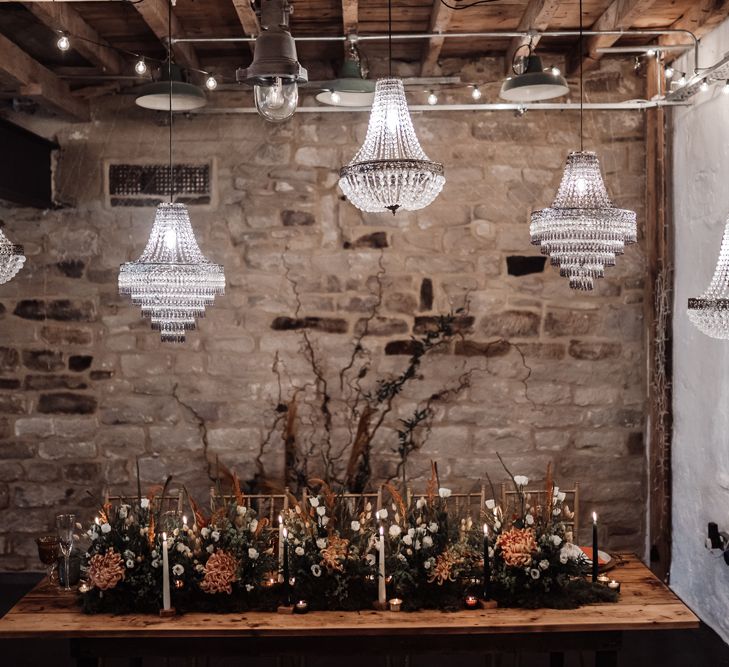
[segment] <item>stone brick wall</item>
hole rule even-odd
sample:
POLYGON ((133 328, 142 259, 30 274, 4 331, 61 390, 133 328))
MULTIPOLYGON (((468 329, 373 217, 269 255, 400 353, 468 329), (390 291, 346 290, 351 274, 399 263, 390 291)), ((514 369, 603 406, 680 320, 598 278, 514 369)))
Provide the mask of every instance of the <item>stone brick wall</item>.
MULTIPOLYGON (((208 454, 250 479, 260 443, 274 418, 279 385, 271 367, 278 352, 287 396, 292 383, 305 384, 312 376, 299 351, 302 327, 308 329, 328 368, 336 370, 350 356, 353 337, 376 301, 378 271, 384 267, 382 304, 365 341, 371 356, 372 377, 401 370, 411 349, 410 336, 424 330, 433 316, 470 303, 462 340, 426 360, 389 424, 395 428, 420 400, 476 367, 471 386, 456 399, 438 406, 430 438, 412 460, 410 472, 415 487, 427 475, 430 458, 438 460, 442 482, 459 489, 477 488, 486 471, 497 480, 504 478, 495 455, 501 453, 514 471, 541 480, 550 460, 562 487, 581 481, 583 511, 599 511, 610 547, 644 550, 643 249, 632 246, 592 294, 573 293, 551 266, 519 258, 539 256, 528 240, 529 211, 552 202, 567 152, 578 145, 573 113, 421 113, 413 120, 427 154, 445 164, 448 181, 440 198, 423 212, 365 216, 342 199, 336 186, 338 168, 351 158, 363 138, 368 118, 363 114, 299 114, 287 125, 269 125, 253 115, 202 115, 176 120, 175 159, 212 159, 214 170, 213 205, 191 208, 192 222, 205 255, 225 265, 227 290, 185 345, 162 345, 136 307, 116 293, 118 264, 138 256, 149 234, 153 208, 110 208, 104 197, 105 160, 165 161, 167 130, 124 96, 98 107, 92 124, 51 126, 62 147, 55 177, 60 200, 67 206, 54 211, 0 208, 8 236, 25 245, 28 262, 17 278, 0 289, 0 569, 40 568, 32 538, 47 530, 61 507, 89 518, 105 484, 115 493, 135 489, 135 459, 139 457, 144 484, 160 483, 168 472, 200 494, 209 485, 200 419, 205 421, 208 454), (502 338, 519 345, 519 350, 492 342, 502 338), (295 281, 300 301, 299 313, 290 281, 295 281)), ((644 216, 644 120, 639 112, 594 112, 586 116, 586 148, 598 150, 615 202, 644 216)), ((613 65, 590 75, 591 99, 641 96, 641 80, 613 65)), ((375 479, 393 472, 397 439, 391 428, 378 439, 374 460, 375 479)), ((276 439, 264 456, 269 474, 283 476, 283 444, 276 439)))

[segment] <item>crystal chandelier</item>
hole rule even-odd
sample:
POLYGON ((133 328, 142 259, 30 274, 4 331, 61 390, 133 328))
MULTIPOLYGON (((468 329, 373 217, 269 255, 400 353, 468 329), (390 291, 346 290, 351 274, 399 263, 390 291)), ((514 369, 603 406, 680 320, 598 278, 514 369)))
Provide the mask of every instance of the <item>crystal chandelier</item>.
POLYGON ((625 244, 636 242, 636 214, 632 211, 615 208, 609 197, 601 174, 599 161, 595 153, 587 151, 569 153, 559 190, 551 207, 534 212, 531 217, 531 243, 541 246, 541 253, 550 256, 552 265, 560 267, 560 275, 569 278, 570 288, 589 291, 593 288, 594 279, 604 277, 605 266, 615 266, 615 256, 623 253, 625 244))
POLYGON ((381 212, 388 210, 394 214, 397 209, 414 210, 426 207, 438 196, 445 182, 443 165, 429 160, 420 145, 414 130, 408 109, 402 81, 395 78, 384 78, 377 81, 367 134, 363 145, 349 164, 341 169, 339 184, 341 189, 350 201, 359 209, 368 212, 381 212))
POLYGON ((569 278, 569 287, 579 290, 593 290, 595 278, 604 277, 605 267, 614 266, 616 255, 624 253, 624 245, 637 242, 636 212, 615 208, 607 192, 596 153, 583 150, 583 119, 582 16, 582 0, 579 4, 580 20, 579 60, 580 64, 580 151, 569 153, 559 189, 551 207, 531 213, 531 243, 541 246, 541 253, 549 256, 552 265, 559 267, 561 276, 569 278))
POLYGON ((426 207, 438 196, 445 182, 443 164, 431 162, 422 149, 415 133, 408 108, 402 81, 392 77, 392 19, 391 0, 388 0, 388 36, 390 76, 376 81, 375 93, 365 141, 350 163, 340 170, 339 186, 347 198, 361 211, 378 213, 388 210, 394 214, 398 209, 417 210, 426 207))
POLYGON ((701 331, 712 338, 721 339, 729 339, 729 218, 724 231, 719 256, 713 277, 708 287, 700 297, 688 299, 688 315, 691 322, 701 331))
POLYGON ((0 229, 0 284, 4 284, 13 278, 22 267, 27 258, 24 256, 23 246, 12 244, 3 233, 0 229))
MULTIPOLYGON (((161 342, 184 342, 186 332, 195 328, 197 318, 204 316, 206 307, 211 306, 215 296, 224 294, 225 280, 222 266, 211 262, 202 255, 192 229, 188 212, 184 204, 173 203, 175 189, 172 150, 172 123, 173 117, 172 80, 170 75, 169 98, 169 172, 170 202, 159 204, 151 233, 144 251, 138 260, 121 265, 118 282, 120 294, 130 296, 134 304, 141 306, 143 316, 150 318, 153 329, 160 331, 161 342)), ((172 70, 171 50, 168 54, 168 73, 172 70)), ((170 19, 168 28, 171 32, 171 1, 168 7, 170 19)))

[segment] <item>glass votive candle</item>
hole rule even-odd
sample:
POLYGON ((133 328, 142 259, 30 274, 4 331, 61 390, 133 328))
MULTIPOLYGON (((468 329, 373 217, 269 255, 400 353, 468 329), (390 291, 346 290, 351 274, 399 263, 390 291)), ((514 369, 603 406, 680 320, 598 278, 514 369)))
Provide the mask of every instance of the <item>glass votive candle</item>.
POLYGON ((298 614, 304 614, 308 612, 308 602, 302 599, 297 602, 294 606, 294 612, 298 614))
POLYGON ((467 595, 464 602, 467 609, 476 609, 479 605, 478 598, 473 595, 467 595))
POLYGON ((400 612, 402 605, 402 599, 398 598, 393 598, 389 600, 389 610, 392 612, 400 612))

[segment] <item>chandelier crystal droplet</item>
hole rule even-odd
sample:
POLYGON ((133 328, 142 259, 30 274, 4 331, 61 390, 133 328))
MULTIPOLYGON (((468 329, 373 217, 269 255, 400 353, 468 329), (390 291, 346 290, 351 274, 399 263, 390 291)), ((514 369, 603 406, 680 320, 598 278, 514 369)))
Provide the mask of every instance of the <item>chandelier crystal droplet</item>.
POLYGON ((0 229, 0 284, 4 284, 13 278, 19 272, 26 260, 22 246, 11 243, 0 229))
POLYGON ((359 209, 366 212, 379 212, 390 211, 394 214, 398 209, 417 210, 428 206, 440 193, 445 182, 443 165, 430 160, 421 147, 415 132, 408 108, 402 81, 396 78, 384 78, 377 81, 366 138, 363 145, 349 164, 341 169, 339 186, 348 199, 359 209))
POLYGON ((708 287, 700 297, 688 299, 688 315, 691 322, 701 331, 708 336, 718 339, 729 339, 729 218, 724 231, 719 256, 713 277, 708 287))
POLYGON ((143 316, 151 319, 153 329, 159 330, 162 342, 184 342, 186 332, 195 328, 197 318, 204 317, 205 309, 213 304, 215 296, 224 294, 225 280, 223 266, 211 262, 202 255, 192 229, 186 205, 175 203, 163 203, 158 206, 153 227, 145 249, 139 259, 122 265, 119 274, 119 294, 130 295, 133 303, 141 307, 143 316))
POLYGON ((601 174, 599 161, 595 153, 587 151, 569 153, 559 190, 551 207, 531 213, 531 244, 540 245, 542 254, 549 256, 553 266, 559 266, 561 276, 569 278, 570 287, 579 290, 593 290, 595 279, 604 277, 605 267, 615 265, 615 257, 624 253, 624 245, 637 242, 636 214, 632 211, 616 208, 609 197, 601 174))

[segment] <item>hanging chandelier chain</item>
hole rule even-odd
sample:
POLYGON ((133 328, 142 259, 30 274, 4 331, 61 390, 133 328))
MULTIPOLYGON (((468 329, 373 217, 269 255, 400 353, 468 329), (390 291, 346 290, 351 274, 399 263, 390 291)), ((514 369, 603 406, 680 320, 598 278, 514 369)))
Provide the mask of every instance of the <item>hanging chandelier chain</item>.
POLYGON ((392 0, 388 0, 388 52, 389 72, 389 76, 392 77, 392 0))
POLYGON ((172 109, 173 97, 172 66, 172 0, 168 0, 168 59, 169 99, 169 193, 170 203, 173 203, 174 195, 174 179, 173 156, 173 113, 172 109))
POLYGON ((579 0, 579 67, 580 89, 580 151, 584 151, 583 128, 584 96, 583 67, 583 0, 579 0))

